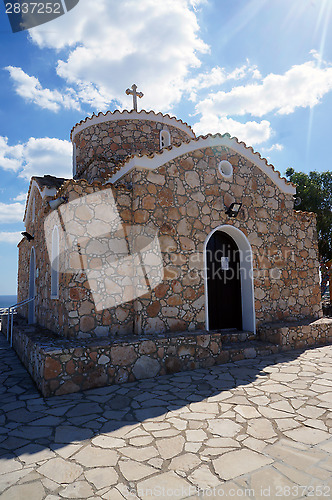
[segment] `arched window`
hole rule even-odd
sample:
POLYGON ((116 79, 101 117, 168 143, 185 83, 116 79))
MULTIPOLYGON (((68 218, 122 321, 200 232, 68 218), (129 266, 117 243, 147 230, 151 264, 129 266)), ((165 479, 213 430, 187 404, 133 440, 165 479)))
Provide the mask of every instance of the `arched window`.
POLYGON ((171 137, 169 131, 164 129, 160 133, 160 149, 170 146, 171 142, 171 137))
POLYGON ((53 230, 52 237, 52 248, 51 271, 51 298, 59 298, 59 233, 56 225, 53 230))

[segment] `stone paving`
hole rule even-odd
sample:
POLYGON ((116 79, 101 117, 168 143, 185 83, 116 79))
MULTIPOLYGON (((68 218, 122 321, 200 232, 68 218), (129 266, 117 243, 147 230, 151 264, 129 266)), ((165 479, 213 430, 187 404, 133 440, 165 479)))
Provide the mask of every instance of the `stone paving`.
POLYGON ((295 351, 167 376, 45 399, 40 396, 23 366, 4 339, 0 337, 0 401, 0 499, 53 500, 70 498, 118 500, 122 499, 197 498, 332 498, 332 346, 327 346, 301 352, 295 351))

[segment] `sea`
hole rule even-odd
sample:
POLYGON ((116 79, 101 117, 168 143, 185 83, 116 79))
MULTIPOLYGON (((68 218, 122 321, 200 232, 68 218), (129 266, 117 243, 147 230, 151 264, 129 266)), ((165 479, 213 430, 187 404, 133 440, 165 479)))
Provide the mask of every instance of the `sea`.
POLYGON ((8 307, 16 304, 17 302, 17 296, 15 295, 0 295, 0 309, 4 308, 8 308, 8 307))

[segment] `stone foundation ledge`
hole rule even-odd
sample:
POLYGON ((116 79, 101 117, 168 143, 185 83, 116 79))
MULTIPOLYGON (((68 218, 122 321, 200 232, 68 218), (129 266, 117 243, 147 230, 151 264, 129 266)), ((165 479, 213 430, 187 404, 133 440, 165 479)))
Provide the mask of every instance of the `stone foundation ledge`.
POLYGON ((316 345, 323 345, 332 344, 332 318, 323 317, 325 318, 314 320, 310 319, 294 322, 285 322, 271 323, 260 325, 258 329, 258 336, 260 340, 285 347, 293 348, 297 349, 309 347, 316 345))
MULTIPOLYGON (((253 334, 246 332, 205 331, 185 332, 170 334, 139 337, 118 337, 114 338, 104 337, 82 340, 69 340, 58 336, 44 328, 28 326, 23 320, 17 320, 14 326, 13 346, 21 360, 31 375, 41 393, 46 397, 71 393, 93 388, 122 383, 183 371, 209 367, 213 365, 263 356, 295 348, 303 348, 311 346, 332 343, 332 320, 323 319, 310 323, 292 324, 278 323, 261 326, 259 332, 262 339, 254 340, 253 334)), ((7 328, 3 328, 4 335, 7 328)))
MULTIPOLYGON (((202 331, 173 333, 168 337, 161 335, 139 337, 124 337, 69 340, 58 336, 46 329, 27 325, 22 319, 17 318, 14 325, 13 346, 21 360, 29 372, 43 396, 62 395, 92 388, 133 381, 151 377, 199 368, 204 368, 234 360, 256 357, 256 350, 251 347, 246 349, 247 344, 245 340, 253 339, 253 334, 246 332, 212 332, 202 331), (221 345, 226 341, 231 348, 223 350, 221 345), (234 344, 236 337, 240 341, 239 348, 234 344)), ((7 330, 4 324, 3 333, 7 330)))
POLYGON ((164 336, 121 338, 110 339, 105 337, 86 340, 67 340, 59 337, 46 330, 27 326, 20 324, 14 326, 13 346, 21 360, 33 378, 38 388, 45 397, 76 392, 87 389, 120 383, 203 367, 209 367, 219 362, 224 362, 220 359, 221 351, 221 334, 202 331, 179 333, 175 334, 168 338, 164 336))

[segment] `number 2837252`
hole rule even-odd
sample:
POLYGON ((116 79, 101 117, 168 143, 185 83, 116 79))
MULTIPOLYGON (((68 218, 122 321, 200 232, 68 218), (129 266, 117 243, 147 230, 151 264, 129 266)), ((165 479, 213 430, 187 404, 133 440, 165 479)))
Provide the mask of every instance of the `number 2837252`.
POLYGON ((63 12, 61 8, 61 3, 45 2, 47 3, 35 2, 7 2, 5 5, 7 15, 8 14, 62 14, 63 12))

